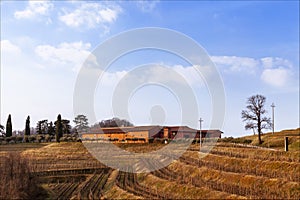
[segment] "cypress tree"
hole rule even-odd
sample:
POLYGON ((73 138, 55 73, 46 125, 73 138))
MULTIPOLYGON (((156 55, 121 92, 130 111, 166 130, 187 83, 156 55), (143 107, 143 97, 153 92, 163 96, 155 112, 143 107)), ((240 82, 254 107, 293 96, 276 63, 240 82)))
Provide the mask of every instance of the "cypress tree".
POLYGON ((30 117, 28 116, 26 120, 25 133, 25 135, 30 135, 30 117))
POLYGON ((24 136, 25 138, 25 142, 28 142, 28 137, 30 134, 30 117, 28 116, 26 120, 25 128, 25 132, 24 136))
POLYGON ((9 114, 6 126, 6 137, 11 137, 12 135, 12 128, 11 115, 9 114))
POLYGON ((61 115, 59 114, 57 118, 56 125, 55 123, 56 129, 56 142, 60 142, 60 138, 63 134, 62 125, 61 115))

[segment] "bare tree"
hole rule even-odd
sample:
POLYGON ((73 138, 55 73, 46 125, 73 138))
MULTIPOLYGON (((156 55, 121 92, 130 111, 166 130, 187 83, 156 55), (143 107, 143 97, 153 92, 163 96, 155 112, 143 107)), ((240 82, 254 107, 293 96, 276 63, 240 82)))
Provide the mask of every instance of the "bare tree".
POLYGON ((250 97, 249 97, 247 101, 247 107, 246 105, 247 110, 242 110, 242 113, 241 113, 243 121, 246 122, 245 128, 246 130, 251 129, 257 129, 259 144, 262 144, 261 136, 263 128, 264 129, 270 129, 272 124, 270 118, 263 115, 267 113, 267 112, 264 107, 267 98, 262 95, 254 95, 250 97))
POLYGON ((123 127, 134 126, 133 124, 125 119, 120 119, 116 117, 115 117, 111 119, 103 120, 100 122, 99 123, 100 127, 123 127))

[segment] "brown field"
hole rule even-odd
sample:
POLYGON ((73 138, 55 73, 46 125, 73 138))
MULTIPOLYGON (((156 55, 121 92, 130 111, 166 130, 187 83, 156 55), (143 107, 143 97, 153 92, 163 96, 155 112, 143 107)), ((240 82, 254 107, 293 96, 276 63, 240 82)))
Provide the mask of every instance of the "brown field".
MULTIPOLYGON (((257 135, 246 136, 238 138, 234 138, 231 142, 238 143, 246 143, 252 145, 279 150, 284 150, 284 137, 288 137, 289 144, 288 147, 290 151, 300 151, 300 128, 296 128, 298 129, 283 130, 279 132, 275 132, 274 135, 270 132, 262 134, 262 138, 263 144, 259 145, 258 144, 258 139, 257 135)), ((225 141, 229 138, 225 138, 221 141, 225 141)))
MULTIPOLYGON (((82 143, 77 142, 67 142, 63 143, 42 143, 0 145, 1 166, 2 172, 10 183, 11 190, 15 193, 4 192, 7 187, 1 187, 0 199, 14 198, 49 199, 162 199, 241 199, 249 198, 256 199, 300 199, 300 153, 299 148, 293 148, 289 153, 279 150, 257 149, 225 142, 219 142, 208 155, 200 159, 198 150, 200 144, 194 144, 177 160, 172 162, 169 166, 150 173, 128 173, 109 168, 102 164, 91 156, 82 143), (9 165, 11 156, 19 154, 18 160, 23 159, 26 167, 22 172, 24 176, 28 172, 31 185, 36 187, 20 188, 14 183, 22 176, 15 177, 4 169, 10 165, 11 172, 21 171, 13 167, 16 160, 9 165), (38 191, 33 190, 38 187, 38 191)), ((118 145, 124 149, 137 152, 147 152, 161 148, 163 144, 118 145)))

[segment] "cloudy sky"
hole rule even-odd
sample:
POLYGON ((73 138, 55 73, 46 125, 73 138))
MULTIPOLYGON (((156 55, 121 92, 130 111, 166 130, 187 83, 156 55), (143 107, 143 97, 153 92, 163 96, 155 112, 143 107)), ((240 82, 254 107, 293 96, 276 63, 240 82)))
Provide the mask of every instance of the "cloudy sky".
MULTIPOLYGON (((100 44, 113 36, 134 28, 157 27, 170 29, 184 34, 194 40, 206 50, 211 59, 215 64, 224 84, 226 103, 224 124, 222 128, 226 136, 238 136, 248 134, 252 131, 245 131, 241 116, 241 110, 245 108, 247 97, 256 94, 263 94, 267 97, 266 108, 271 115, 271 102, 275 103, 275 130, 299 127, 299 1, 280 2, 276 1, 251 2, 240 2, 152 1, 110 1, 106 2, 58 1, 1 1, 1 124, 5 125, 8 114, 12 115, 14 129, 23 129, 27 115, 31 116, 31 125, 35 126, 37 121, 43 119, 55 120, 58 113, 62 114, 63 118, 74 119, 73 94, 78 73, 84 61, 100 44)), ((98 120, 117 116, 112 107, 114 92, 119 83, 125 81, 126 74, 142 65, 163 66, 181 75, 193 90, 197 101, 199 113, 198 117, 204 118, 203 128, 209 128, 212 115, 212 102, 210 94, 202 79, 196 73, 190 63, 169 52, 145 49, 122 56, 109 67, 98 82, 94 96, 95 113, 98 120)), ((133 91, 128 103, 129 120, 138 125, 163 123, 171 125, 182 124, 182 107, 175 94, 158 84, 152 84, 133 91)), ((148 73, 149 76, 171 79, 169 75, 160 73, 148 73)), ((113 45, 112 49, 120 47, 113 45)))

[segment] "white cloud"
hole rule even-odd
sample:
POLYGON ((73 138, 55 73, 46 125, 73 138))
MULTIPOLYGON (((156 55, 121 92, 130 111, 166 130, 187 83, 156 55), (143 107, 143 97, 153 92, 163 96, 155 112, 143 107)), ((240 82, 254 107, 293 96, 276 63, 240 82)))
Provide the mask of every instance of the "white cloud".
POLYGON ((17 19, 36 19, 40 16, 48 16, 49 12, 50 11, 54 8, 53 4, 48 1, 30 1, 29 0, 28 5, 25 9, 20 11, 16 11, 13 16, 17 19))
MULTIPOLYGON (((139 71, 133 73, 133 75, 132 79, 134 80, 138 80, 141 82, 151 82, 165 84, 172 84, 184 86, 192 86, 203 85, 204 83, 201 76, 197 73, 197 71, 193 66, 189 66, 185 67, 181 65, 167 66, 165 66, 153 64, 153 65, 139 73, 139 71)), ((130 71, 129 74, 131 73, 130 71)))
POLYGON ((145 83, 149 83, 149 82, 153 83, 166 84, 178 84, 192 87, 199 86, 203 86, 204 82, 199 74, 198 74, 196 69, 192 66, 184 67, 181 65, 167 66, 163 67, 159 65, 154 64, 146 68, 137 68, 130 71, 125 71, 125 70, 113 72, 109 72, 107 71, 102 73, 100 84, 104 86, 115 87, 124 77, 129 84, 139 82, 140 84, 145 83))
POLYGON ((293 64, 288 60, 283 58, 277 57, 271 57, 257 58, 259 59, 247 57, 225 56, 212 56, 212 61, 222 70, 227 73, 242 73, 242 72, 251 74, 256 75, 265 83, 269 85, 274 87, 283 88, 293 83, 294 79, 292 71, 293 71, 293 64))
POLYGON ((159 1, 152 0, 152 1, 147 0, 143 0, 141 1, 136 1, 136 4, 139 9, 144 12, 150 12, 154 10, 159 1))
POLYGON ((80 41, 81 42, 66 43, 62 43, 60 44, 56 47, 49 45, 40 45, 35 48, 35 53, 44 60, 48 62, 49 61, 57 65, 61 66, 72 67, 73 70, 76 71, 79 69, 85 60, 90 54, 91 53, 89 50, 91 46, 90 43, 84 43, 80 41))
POLYGON ((76 9, 70 12, 65 10, 64 9, 64 14, 59 17, 60 20, 68 26, 78 28, 76 27, 81 27, 94 28, 98 26, 99 26, 107 31, 109 25, 110 25, 116 21, 119 15, 122 11, 122 9, 117 5, 112 4, 110 5, 106 4, 94 3, 83 3, 76 9))
POLYGON ((211 56, 212 61, 218 66, 225 67, 224 71, 227 72, 246 72, 252 74, 254 74, 257 70, 258 65, 259 67, 259 61, 253 58, 247 57, 227 56, 211 56))
POLYGON ((13 44, 8 40, 1 40, 1 53, 7 53, 16 54, 14 55, 21 53, 21 50, 17 45, 13 44))
MULTIPOLYGON (((186 82, 190 85, 204 85, 203 76, 201 76, 195 68, 195 67, 192 66, 184 67, 181 65, 176 65, 173 67, 176 72, 184 78, 186 82)), ((207 73, 207 71, 205 71, 201 70, 202 73, 207 73)))
POLYGON ((290 77, 290 73, 288 69, 280 68, 276 68, 278 69, 266 69, 262 72, 261 77, 262 80, 266 83, 272 86, 279 87, 284 87, 288 82, 291 76, 290 77))
POLYGON ((293 81, 293 75, 291 71, 293 66, 291 62, 289 60, 277 57, 266 57, 260 59, 261 61, 262 67, 264 68, 260 77, 263 82, 274 87, 283 87, 289 85, 290 82, 293 81))
POLYGON ((275 57, 265 57, 260 59, 262 63, 262 66, 266 68, 283 67, 291 68, 292 66, 291 62, 285 59, 277 57, 273 58, 275 57))

